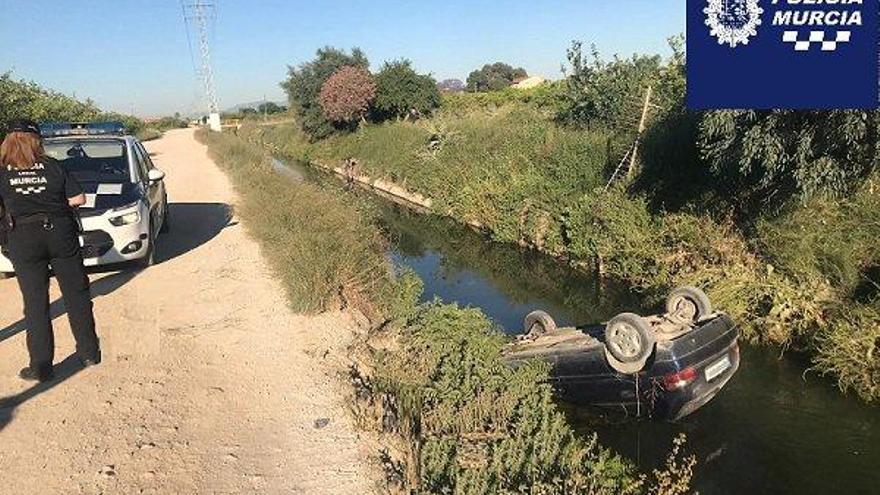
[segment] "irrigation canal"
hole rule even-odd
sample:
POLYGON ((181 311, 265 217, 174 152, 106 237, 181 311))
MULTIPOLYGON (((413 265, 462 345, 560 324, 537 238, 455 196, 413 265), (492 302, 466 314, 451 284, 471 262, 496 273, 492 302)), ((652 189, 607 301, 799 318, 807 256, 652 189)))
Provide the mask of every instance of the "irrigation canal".
MULTIPOLYGON (((688 435, 688 450, 698 457, 694 488, 705 495, 754 493, 791 494, 834 493, 859 494, 880 493, 880 410, 838 393, 831 381, 807 371, 807 363, 795 355, 779 356, 777 350, 741 345, 742 367, 722 392, 702 409, 678 423, 631 419, 586 408, 564 407, 577 431, 598 433, 601 443, 632 459, 646 471, 661 466, 674 438, 682 432, 688 435)), ((438 299, 481 308, 506 334, 520 333, 524 315, 535 309, 545 309, 561 324, 603 322, 621 311, 650 312, 659 308, 644 307, 639 298, 625 290, 599 286, 591 276, 573 270, 544 255, 493 241, 448 219, 416 213, 390 201, 376 201, 390 245, 389 258, 397 265, 412 268, 425 282, 424 300, 438 299)), ((303 166, 275 160, 275 169, 293 179, 334 183, 326 175, 303 166)))

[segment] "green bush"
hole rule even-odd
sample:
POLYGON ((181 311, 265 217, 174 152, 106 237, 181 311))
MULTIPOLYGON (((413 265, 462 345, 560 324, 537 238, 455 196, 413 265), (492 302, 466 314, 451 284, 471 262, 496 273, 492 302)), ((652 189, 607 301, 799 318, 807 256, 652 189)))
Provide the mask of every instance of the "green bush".
POLYGON ((350 55, 340 50, 330 47, 326 47, 318 50, 314 59, 297 67, 288 66, 288 79, 281 83, 282 88, 286 91, 293 111, 298 119, 298 123, 306 134, 312 139, 319 139, 330 135, 334 130, 331 124, 324 115, 318 99, 323 84, 340 68, 346 66, 360 67, 368 70, 369 63, 364 53, 358 48, 353 48, 350 55))
POLYGON ((83 102, 57 92, 47 90, 32 82, 16 80, 8 72, 0 76, 0 138, 5 133, 8 123, 12 120, 19 118, 28 118, 39 122, 52 121, 88 121, 98 116, 101 110, 90 100, 83 102))
POLYGON ((820 195, 841 197, 857 189, 876 167, 877 153, 877 118, 874 112, 856 111, 805 112, 801 111, 717 111, 707 113, 702 121, 699 144, 704 157, 717 177, 730 183, 741 201, 753 211, 765 210, 770 204, 783 205, 790 196, 807 199, 820 195))
POLYGON ((629 127, 630 133, 635 133, 647 88, 655 83, 660 76, 663 62, 660 56, 644 56, 636 55, 629 59, 616 57, 609 63, 602 59, 596 47, 592 46, 591 57, 584 56, 582 42, 574 41, 568 51, 569 67, 566 82, 566 90, 563 94, 563 107, 558 116, 560 121, 581 127, 604 128, 629 127))
POLYGON ((547 381, 547 366, 536 361, 514 370, 503 363, 501 352, 505 339, 479 311, 435 302, 417 306, 395 322, 402 328, 394 352, 377 351, 379 361, 374 383, 375 391, 393 398, 384 402, 388 408, 382 415, 395 418, 390 427, 409 438, 410 452, 405 456, 417 465, 405 467, 419 493, 493 494, 644 493, 679 493, 688 487, 694 461, 691 457, 682 462, 677 451, 667 470, 654 474, 658 481, 649 488, 647 478, 638 475, 631 464, 599 446, 594 435, 586 438, 575 435, 553 401, 551 388, 547 381))
POLYGON ((837 314, 818 337, 818 352, 814 361, 816 369, 836 377, 842 390, 855 392, 866 401, 880 401, 880 306, 855 305, 851 307, 839 308, 837 314))
POLYGON ((134 116, 112 112, 102 112, 91 100, 81 101, 54 91, 45 89, 33 82, 13 79, 9 72, 0 75, 0 140, 4 137, 9 122, 15 119, 26 118, 41 122, 78 122, 121 121, 131 134, 137 134, 143 131, 145 127, 144 121, 134 116))
POLYGON ((385 63, 381 69, 375 76, 377 92, 374 108, 380 120, 406 117, 412 109, 423 115, 427 115, 440 105, 441 99, 435 79, 429 75, 420 75, 413 70, 410 60, 400 60, 385 63))

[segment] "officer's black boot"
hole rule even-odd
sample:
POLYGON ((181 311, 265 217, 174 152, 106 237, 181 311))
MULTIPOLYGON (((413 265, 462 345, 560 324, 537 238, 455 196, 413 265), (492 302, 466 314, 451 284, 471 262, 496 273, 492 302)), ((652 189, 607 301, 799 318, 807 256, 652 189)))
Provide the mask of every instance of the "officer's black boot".
POLYGON ((22 369, 19 373, 19 377, 28 381, 34 381, 45 382, 54 379, 54 373, 52 365, 30 366, 22 369))
POLYGON ((84 369, 86 368, 100 364, 101 360, 101 354, 100 350, 91 357, 80 358, 81 363, 84 369))

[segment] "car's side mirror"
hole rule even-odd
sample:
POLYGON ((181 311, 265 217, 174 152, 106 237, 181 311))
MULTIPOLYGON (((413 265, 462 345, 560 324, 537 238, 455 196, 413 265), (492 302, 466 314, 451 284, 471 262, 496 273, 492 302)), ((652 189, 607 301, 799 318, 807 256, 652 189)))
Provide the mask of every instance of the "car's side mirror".
POLYGON ((165 176, 164 172, 158 169, 149 169, 147 178, 150 183, 154 183, 163 180, 165 176))

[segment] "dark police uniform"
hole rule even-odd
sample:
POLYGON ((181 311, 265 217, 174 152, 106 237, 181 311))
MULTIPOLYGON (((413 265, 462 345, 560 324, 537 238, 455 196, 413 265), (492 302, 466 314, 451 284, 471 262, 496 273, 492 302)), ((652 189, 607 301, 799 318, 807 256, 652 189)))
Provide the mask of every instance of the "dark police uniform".
POLYGON ((77 352, 83 363, 92 364, 100 361, 99 343, 96 334, 88 279, 85 273, 79 242, 79 224, 67 200, 83 193, 79 184, 55 161, 48 158, 28 169, 20 170, 10 167, 0 166, 0 192, 7 214, 12 220, 11 230, 8 234, 8 255, 13 265, 24 301, 30 367, 43 379, 51 377, 54 358, 54 342, 49 301, 49 270, 50 266, 58 281, 62 292, 70 324, 76 341, 77 352))

